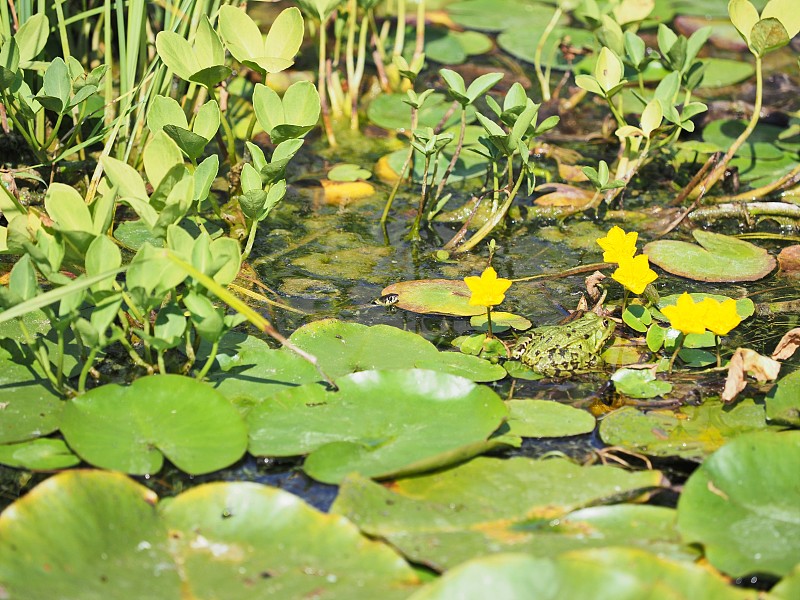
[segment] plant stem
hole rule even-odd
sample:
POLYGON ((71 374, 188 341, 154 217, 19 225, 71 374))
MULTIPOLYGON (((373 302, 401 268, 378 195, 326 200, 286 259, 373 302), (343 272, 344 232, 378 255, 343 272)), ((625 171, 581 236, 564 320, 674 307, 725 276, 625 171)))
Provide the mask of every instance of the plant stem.
MULTIPOLYGON (((227 145, 227 151, 231 167, 237 163, 237 158, 235 142, 235 137, 224 112, 220 114, 220 120, 225 134, 227 145)), ((219 105, 214 86, 209 86, 208 89, 210 97, 219 105)))
POLYGON ((441 195, 449 177, 456 164, 462 150, 466 127, 466 107, 461 104, 461 114, 459 135, 454 153, 446 169, 438 186, 434 197, 434 201, 438 200, 441 195))
POLYGON ((425 159, 423 175, 422 187, 417 214, 413 223, 410 238, 411 241, 420 241, 421 239, 419 233, 421 218, 424 211, 428 189, 428 173, 431 159, 430 155, 426 155, 425 159))
POLYGON ((212 343, 212 347, 208 357, 200 371, 197 373, 196 378, 198 380, 203 380, 210 369, 214 362, 219 345, 219 340, 217 339, 212 343))
POLYGON ((328 142, 331 147, 336 147, 337 145, 331 122, 327 97, 326 74, 326 51, 327 41, 326 22, 321 20, 319 34, 318 81, 318 94, 319 92, 323 124, 328 142))
POLYGON ((417 0, 416 38, 415 49, 412 60, 421 56, 424 50, 425 30, 425 18, 426 11, 425 0, 417 0))
POLYGON ((492 329, 491 314, 491 307, 487 307, 487 338, 489 339, 493 337, 492 329))
POLYGON ((77 394, 83 394, 85 391, 86 382, 89 372, 90 372, 97 354, 101 348, 98 347, 93 347, 90 351, 86 361, 83 366, 79 377, 77 394))
POLYGON ((675 350, 669 362, 668 369, 668 373, 672 373, 673 366, 676 358, 678 354, 682 347, 685 340, 685 335, 681 334, 679 341, 675 350))
POLYGON ((251 224, 248 237, 245 248, 242 254, 242 261, 244 261, 248 258, 253 246, 256 233, 258 225, 258 219, 253 218, 251 224))
POLYGON ((557 6, 553 15, 544 30, 537 44, 534 55, 534 63, 536 74, 540 87, 543 101, 549 101, 551 97, 549 85, 549 75, 547 78, 541 69, 541 58, 544 46, 548 38, 557 24, 562 15, 562 10, 560 6, 557 6))
POLYGON ((693 197, 702 197, 708 193, 721 178, 725 172, 728 164, 742 145, 751 134, 755 128, 760 117, 763 95, 763 84, 762 59, 756 55, 756 85, 754 109, 752 116, 746 127, 735 141, 731 145, 726 153, 716 166, 699 185, 695 192, 693 192, 693 197))
POLYGON ((396 29, 395 40, 393 50, 393 55, 401 56, 402 54, 405 43, 406 15, 406 7, 405 0, 398 0, 396 29))
MULTIPOLYGON (((397 179, 386 202, 380 221, 381 226, 385 229, 389 212, 400 187, 405 177, 406 172, 413 161, 414 149, 413 145, 409 144, 408 152, 405 161, 397 179)), ((415 107, 411 107, 411 134, 413 137, 413 131, 417 128, 418 111, 415 107)))

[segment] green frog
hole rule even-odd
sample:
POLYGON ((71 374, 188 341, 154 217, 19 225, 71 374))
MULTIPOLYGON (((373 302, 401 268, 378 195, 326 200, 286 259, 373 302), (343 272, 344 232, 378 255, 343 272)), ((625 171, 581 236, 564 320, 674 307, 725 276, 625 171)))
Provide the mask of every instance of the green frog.
POLYGON ((562 325, 543 326, 536 328, 518 340, 511 350, 511 357, 519 360, 536 372, 549 377, 564 376, 577 372, 583 372, 591 370, 602 364, 600 353, 605 343, 613 335, 615 323, 592 312, 587 312, 577 319, 562 325))

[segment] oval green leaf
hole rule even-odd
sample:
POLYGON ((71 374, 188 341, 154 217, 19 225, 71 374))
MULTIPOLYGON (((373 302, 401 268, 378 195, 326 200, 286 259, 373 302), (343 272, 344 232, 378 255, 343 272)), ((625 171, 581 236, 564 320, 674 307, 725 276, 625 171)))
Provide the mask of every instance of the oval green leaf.
POLYGON ((428 279, 420 280, 406 281, 395 283, 383 289, 381 294, 398 294, 398 302, 394 305, 400 308, 422 314, 442 314, 456 316, 472 316, 483 315, 486 311, 485 307, 468 304, 471 294, 464 280, 428 279))
POLYGON ((524 437, 539 438, 573 436, 592 432, 596 424, 594 416, 588 412, 571 406, 552 401, 542 400, 511 400, 506 403, 510 411, 508 423, 510 434, 524 437))
POLYGON ((191 474, 206 473, 226 467, 242 457, 246 448, 246 427, 235 408, 217 391, 193 379, 176 375, 160 375, 141 378, 128 387, 113 384, 99 387, 69 401, 62 417, 61 430, 71 448, 83 459, 96 466, 137 474, 151 474, 160 471, 165 456, 177 467, 191 474))

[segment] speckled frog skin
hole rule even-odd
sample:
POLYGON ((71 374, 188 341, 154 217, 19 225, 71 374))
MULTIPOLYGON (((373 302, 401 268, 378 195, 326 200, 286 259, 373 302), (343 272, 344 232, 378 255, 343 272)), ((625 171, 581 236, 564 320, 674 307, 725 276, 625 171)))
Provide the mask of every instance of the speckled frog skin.
POLYGON ((576 320, 563 325, 544 326, 536 328, 518 340, 512 348, 511 355, 536 372, 548 377, 565 376, 573 373, 589 371, 603 364, 600 354, 606 341, 613 335, 615 323, 592 312, 588 312, 576 320))

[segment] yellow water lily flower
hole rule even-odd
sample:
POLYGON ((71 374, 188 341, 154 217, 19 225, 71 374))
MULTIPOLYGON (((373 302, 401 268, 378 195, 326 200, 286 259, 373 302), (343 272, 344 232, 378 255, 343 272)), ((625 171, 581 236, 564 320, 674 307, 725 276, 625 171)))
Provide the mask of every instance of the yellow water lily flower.
POLYGON ((471 292, 470 305, 489 307, 499 305, 504 299, 505 293, 511 285, 511 280, 503 278, 498 278, 495 270, 491 267, 487 267, 480 276, 468 276, 463 279, 471 292))
POLYGON ((741 323, 741 318, 738 314, 736 308, 736 301, 732 299, 727 299, 721 303, 715 299, 711 298, 705 298, 701 304, 705 307, 705 327, 716 335, 721 336, 725 335, 741 323))
POLYGON ((613 279, 635 294, 642 294, 647 286, 649 284, 656 280, 659 275, 649 267, 649 260, 647 255, 639 255, 632 258, 628 257, 619 261, 619 266, 612 275, 613 279))
POLYGON ((663 307, 661 311, 670 321, 671 327, 685 334, 690 334, 694 333, 701 334, 706 331, 706 324, 707 320, 706 313, 708 305, 703 302, 696 303, 688 293, 684 292, 678 299, 676 305, 663 307))
POLYGON ((609 231, 605 237, 596 239, 596 241, 604 251, 603 258, 604 262, 611 262, 620 263, 624 260, 633 258, 636 252, 636 244, 638 236, 638 232, 631 232, 627 233, 620 227, 614 226, 609 231))

